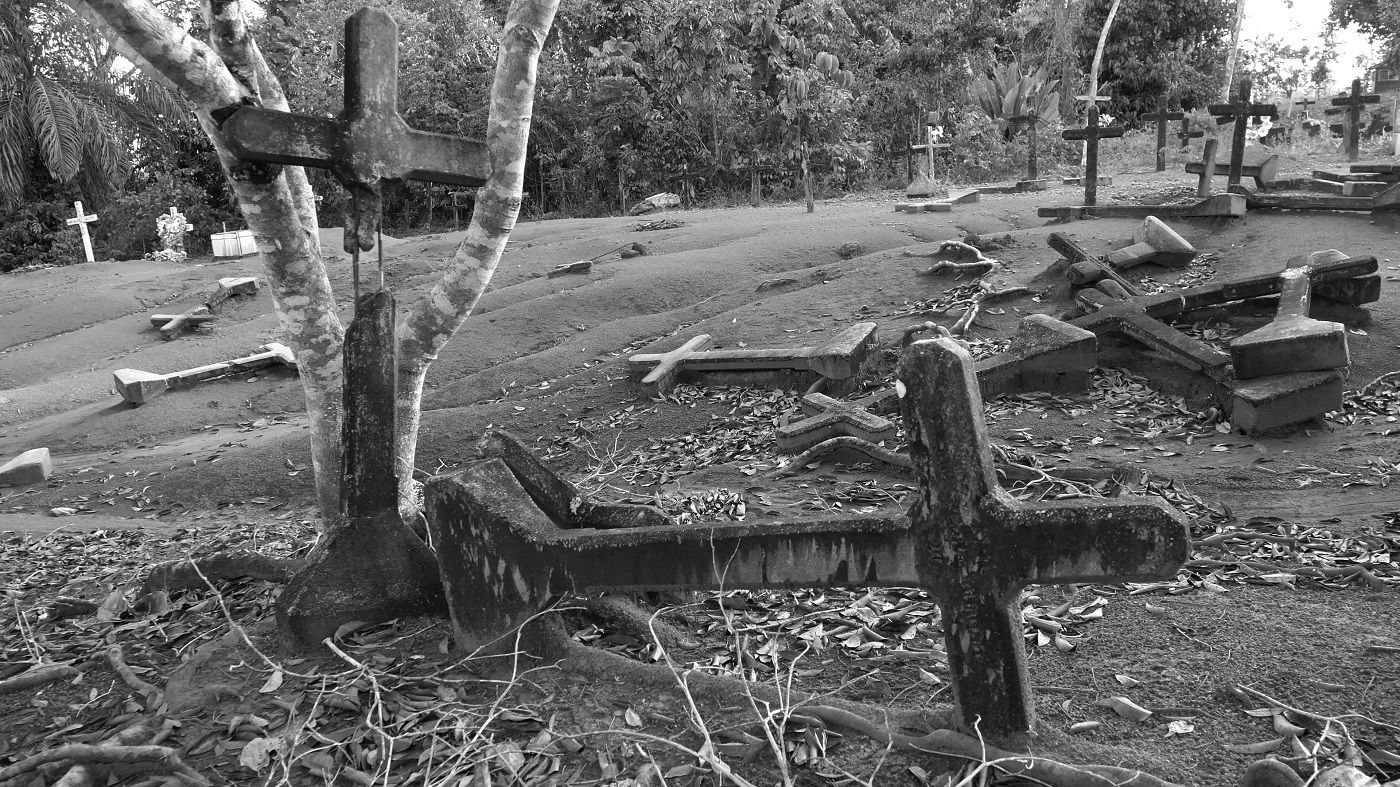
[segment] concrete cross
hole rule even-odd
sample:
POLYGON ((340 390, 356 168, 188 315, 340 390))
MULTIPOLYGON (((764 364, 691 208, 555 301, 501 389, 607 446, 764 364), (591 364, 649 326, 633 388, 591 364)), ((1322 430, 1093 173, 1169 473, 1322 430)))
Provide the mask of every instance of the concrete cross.
POLYGON ((74 201, 74 209, 76 214, 75 218, 67 219, 65 223, 69 226, 77 226, 81 233, 86 261, 90 263, 95 262, 91 239, 87 224, 98 221, 98 216, 94 214, 85 214, 81 201, 74 201))
POLYGON ((1161 172, 1166 170, 1167 123, 1176 120, 1185 120, 1185 114, 1180 111, 1169 112, 1166 108, 1168 102, 1165 96, 1160 100, 1160 107, 1156 113, 1141 116, 1146 120, 1154 121, 1157 126, 1157 140, 1156 171, 1161 172))
POLYGON ((778 427, 776 437, 779 450, 785 453, 800 452, 818 443, 836 436, 849 436, 876 443, 896 436, 896 426, 887 419, 869 412, 865 409, 890 397, 894 392, 882 391, 853 402, 842 401, 820 393, 807 393, 798 405, 808 416, 778 427))
POLYGON ((220 127, 232 154, 245 161, 312 167, 327 169, 357 198, 359 211, 347 221, 345 244, 346 251, 373 249, 382 193, 386 186, 396 186, 409 179, 471 187, 483 185, 492 171, 488 147, 481 141, 417 130, 408 126, 397 110, 398 26, 386 10, 366 7, 348 17, 345 24, 345 54, 344 109, 335 119, 250 106, 238 108, 220 127))
POLYGON ((1079 499, 1029 504, 1015 500, 997 483, 974 366, 968 351, 950 338, 913 342, 901 355, 897 386, 919 489, 907 515, 839 517, 777 522, 622 528, 574 521, 579 495, 553 495, 489 452, 454 475, 435 478, 427 489, 428 518, 447 590, 458 647, 470 648, 524 623, 559 593, 605 590, 901 586, 925 588, 939 599, 955 698, 962 726, 996 740, 1019 739, 1035 725, 1024 647, 1018 594, 1026 585, 1136 581, 1172 577, 1189 552, 1189 533, 1185 517, 1158 499, 1079 499))
POLYGON ((1216 118, 1217 126, 1233 122, 1232 146, 1227 183, 1227 191, 1232 191, 1240 185, 1243 167, 1243 159, 1248 119, 1253 116, 1271 116, 1277 114, 1277 107, 1273 104, 1251 103, 1251 95, 1252 85, 1249 79, 1241 79, 1235 102, 1227 104, 1213 104, 1208 106, 1208 112, 1216 118))
POLYGON ((1192 130, 1190 118, 1183 116, 1180 120, 1180 129, 1176 135, 1181 142, 1181 149, 1184 150, 1189 146, 1189 140, 1191 139, 1203 137, 1205 133, 1203 130, 1192 130))
POLYGON ((1039 181, 1038 164, 1038 145, 1036 131, 1040 118, 1038 111, 1031 110, 1022 115, 1010 117, 1009 122, 1017 126, 1025 126, 1028 130, 1029 145, 1028 154, 1028 181, 1039 181))
POLYGON ((1122 137, 1125 130, 1120 126, 1100 127, 1099 122, 1099 111, 1096 105, 1092 105, 1087 109, 1086 127, 1078 129, 1068 129, 1061 133, 1065 140, 1084 140, 1086 144, 1085 194, 1084 205, 1095 206, 1098 181, 1098 144, 1100 139, 1122 137))
POLYGON ((1365 105, 1379 103, 1381 99, 1379 95, 1369 94, 1363 94, 1361 80, 1354 79, 1351 86, 1350 95, 1339 98, 1333 98, 1330 103, 1336 107, 1344 107, 1346 112, 1345 147, 1348 161, 1357 161, 1359 157, 1360 114, 1365 105))

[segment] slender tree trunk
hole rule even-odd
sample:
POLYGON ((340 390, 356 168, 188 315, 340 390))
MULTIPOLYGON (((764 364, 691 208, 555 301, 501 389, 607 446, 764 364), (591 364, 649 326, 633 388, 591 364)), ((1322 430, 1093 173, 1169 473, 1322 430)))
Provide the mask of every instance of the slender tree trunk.
POLYGON ((471 313, 491 279, 518 215, 522 199, 526 151, 533 105, 538 59, 558 6, 558 0, 514 0, 504 26, 491 95, 486 138, 491 154, 492 174, 479 192, 466 236, 456 250, 451 267, 427 297, 408 310, 398 325, 399 355, 397 465, 400 488, 400 511, 406 521, 420 516, 413 477, 426 373, 441 349, 471 313))
POLYGON ((247 33, 238 0, 213 1, 209 10, 212 39, 230 56, 227 62, 216 50, 195 39, 146 0, 67 0, 77 13, 105 33, 123 56, 195 103, 198 118, 214 147, 245 219, 256 238, 285 339, 296 355, 307 403, 318 502, 327 520, 335 515, 339 501, 341 393, 343 380, 339 355, 343 333, 320 252, 314 197, 301 168, 249 165, 234 158, 223 144, 213 112, 251 100, 275 108, 286 108, 285 96, 247 33))
POLYGON ((1224 81, 1221 91, 1220 97, 1223 102, 1229 102, 1237 66, 1240 38, 1245 8, 1245 0, 1235 0, 1235 15, 1232 30, 1231 41, 1227 56, 1224 81))

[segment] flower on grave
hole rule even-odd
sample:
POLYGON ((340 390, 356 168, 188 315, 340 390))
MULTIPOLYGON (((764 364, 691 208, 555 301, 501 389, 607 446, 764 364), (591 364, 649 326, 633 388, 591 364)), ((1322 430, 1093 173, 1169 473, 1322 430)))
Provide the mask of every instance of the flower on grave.
POLYGON ((160 215, 157 220, 157 231, 163 247, 157 258, 177 262, 183 261, 186 257, 184 245, 185 233, 193 228, 184 215, 172 207, 169 212, 160 215))

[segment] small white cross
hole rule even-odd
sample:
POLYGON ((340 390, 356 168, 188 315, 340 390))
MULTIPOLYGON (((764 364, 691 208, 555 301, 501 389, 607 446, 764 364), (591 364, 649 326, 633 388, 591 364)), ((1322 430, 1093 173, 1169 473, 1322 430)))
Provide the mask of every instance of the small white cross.
POLYGON ((87 224, 98 221, 98 216, 94 214, 85 215, 82 203, 75 200, 74 205, 76 217, 66 220, 66 224, 70 226, 76 226, 80 229, 83 241, 85 254, 87 262, 91 263, 95 261, 91 240, 87 224))

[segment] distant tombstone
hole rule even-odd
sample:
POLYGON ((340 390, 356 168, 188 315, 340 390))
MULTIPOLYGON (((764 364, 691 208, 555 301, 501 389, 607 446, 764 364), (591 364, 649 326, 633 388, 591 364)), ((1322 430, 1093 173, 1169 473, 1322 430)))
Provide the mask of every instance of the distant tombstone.
POLYGON ((156 222, 157 230, 162 246, 162 250, 153 256, 172 262, 183 262, 187 257, 185 246, 185 236, 187 232, 194 229, 193 225, 189 223, 184 215, 176 207, 171 206, 168 212, 159 216, 156 222))

